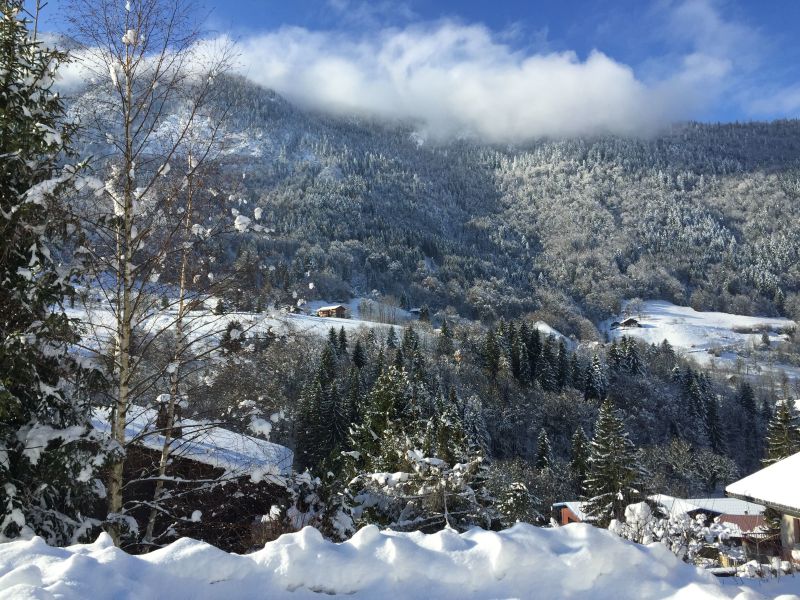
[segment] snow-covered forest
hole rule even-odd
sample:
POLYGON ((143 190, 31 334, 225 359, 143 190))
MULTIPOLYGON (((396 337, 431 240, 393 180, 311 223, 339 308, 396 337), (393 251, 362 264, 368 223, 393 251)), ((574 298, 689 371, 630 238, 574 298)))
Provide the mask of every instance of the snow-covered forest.
MULTIPOLYGON (((717 521, 660 512, 653 497, 722 498, 726 485, 800 450, 800 122, 682 123, 647 138, 600 136, 499 145, 466 135, 456 140, 426 139, 416 124, 313 112, 234 73, 234 47, 206 43, 192 3, 181 0, 74 0, 70 36, 40 36, 34 11, 18 0, 0 0, 0 161, 0 594, 15 597, 45 589, 55 597, 85 597, 106 583, 109 565, 120 567, 104 594, 122 594, 142 573, 142 598, 202 570, 177 597, 249 597, 244 581, 277 598, 333 594, 461 597, 460 585, 475 597, 518 597, 537 587, 551 597, 698 597, 759 597, 737 585, 726 587, 692 565, 719 567, 737 532, 717 521), (590 524, 559 526, 554 504, 580 500, 590 524), (571 583, 544 571, 576 568, 588 577, 571 583), (77 564, 61 578, 61 563, 77 564)), ((799 591, 781 581, 765 594, 799 591)))

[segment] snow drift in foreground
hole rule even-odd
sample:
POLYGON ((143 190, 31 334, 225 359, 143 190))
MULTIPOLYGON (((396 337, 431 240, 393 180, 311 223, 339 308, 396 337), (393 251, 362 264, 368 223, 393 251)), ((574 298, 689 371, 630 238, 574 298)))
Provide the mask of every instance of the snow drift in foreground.
POLYGON ((350 541, 340 544, 329 543, 312 527, 284 536, 251 555, 231 555, 202 542, 185 538, 144 556, 131 556, 114 547, 105 533, 93 544, 59 548, 49 547, 39 538, 0 545, 0 598, 157 598, 184 599, 221 598, 228 600, 257 597, 302 599, 341 595, 357 599, 390 598, 571 598, 614 599, 679 598, 683 599, 728 598, 752 599, 764 597, 736 586, 722 586, 710 575, 680 562, 662 546, 643 547, 621 540, 608 532, 581 523, 555 529, 543 529, 522 524, 498 533, 475 529, 463 534, 448 530, 434 534, 381 532, 374 525, 360 530, 350 541))

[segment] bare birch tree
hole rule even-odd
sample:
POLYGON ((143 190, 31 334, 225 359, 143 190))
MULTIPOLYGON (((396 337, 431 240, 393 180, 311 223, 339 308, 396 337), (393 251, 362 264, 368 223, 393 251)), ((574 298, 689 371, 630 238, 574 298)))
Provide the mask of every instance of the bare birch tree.
MULTIPOLYGON (((230 67, 231 49, 202 40, 195 4, 188 0, 73 0, 69 16, 79 47, 77 54, 93 86, 77 102, 76 109, 84 124, 88 149, 96 154, 95 166, 102 178, 80 206, 93 246, 78 249, 90 254, 95 268, 90 289, 112 315, 103 325, 110 350, 107 362, 112 391, 110 433, 122 450, 110 465, 108 483, 108 529, 118 544, 125 517, 123 503, 125 452, 131 440, 125 436, 129 410, 153 400, 160 385, 168 380, 168 400, 162 403, 157 431, 164 439, 156 478, 158 482, 144 539, 152 540, 157 504, 170 451, 184 361, 188 360, 190 344, 212 337, 208 328, 191 332, 190 313, 224 281, 214 279, 210 260, 199 255, 197 245, 225 229, 198 223, 196 178, 222 149, 223 116, 213 102, 218 77, 230 67), (175 332, 170 360, 154 373, 144 371, 142 357, 154 340, 166 332, 175 332)), ((217 195, 207 188, 203 193, 207 201, 217 195)), ((195 361, 207 348, 191 352, 195 361)))

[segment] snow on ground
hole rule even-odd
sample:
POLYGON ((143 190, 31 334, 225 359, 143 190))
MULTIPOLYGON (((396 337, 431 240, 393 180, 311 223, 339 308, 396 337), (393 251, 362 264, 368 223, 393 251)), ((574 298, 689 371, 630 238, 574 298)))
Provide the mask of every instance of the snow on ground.
MULTIPOLYGON (((382 532, 372 525, 361 530, 350 540, 339 545, 323 540, 319 532, 311 528, 284 536, 249 555, 228 554, 204 543, 185 538, 144 556, 131 556, 114 547, 105 533, 93 544, 59 548, 49 547, 39 538, 0 545, 0 598, 186 599, 226 599, 262 598, 303 600, 329 597, 410 599, 517 598, 617 600, 632 599, 765 599, 772 588, 745 589, 735 582, 725 585, 708 573, 678 561, 663 545, 641 546, 620 539, 611 533, 582 523, 549 530, 520 524, 501 532, 489 532, 477 528, 461 535, 449 529, 434 534, 382 532)), ((779 591, 800 593, 800 579, 784 578, 779 591)))
POLYGON ((785 330, 798 326, 794 321, 784 318, 756 317, 717 312, 699 312, 690 307, 678 306, 666 301, 654 300, 643 302, 641 310, 629 315, 639 320, 640 327, 610 329, 611 321, 621 321, 622 317, 607 321, 601 327, 612 339, 627 336, 639 339, 647 343, 660 344, 665 339, 675 348, 689 354, 700 363, 707 364, 713 360, 719 364, 729 362, 734 363, 740 352, 761 342, 761 332, 767 330, 771 343, 785 340, 785 330), (715 351, 721 356, 716 356, 709 351, 715 351))

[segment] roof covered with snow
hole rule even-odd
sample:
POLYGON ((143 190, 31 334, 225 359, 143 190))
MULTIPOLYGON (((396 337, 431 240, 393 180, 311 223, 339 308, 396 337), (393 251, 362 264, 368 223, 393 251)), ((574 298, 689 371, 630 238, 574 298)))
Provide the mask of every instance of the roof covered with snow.
POLYGON ((584 503, 579 501, 567 501, 565 502, 560 502, 552 505, 553 508, 566 508, 570 510, 580 521, 584 521, 591 520, 591 518, 588 514, 584 512, 583 507, 584 503))
POLYGON ((734 498, 694 498, 684 499, 662 494, 648 496, 649 500, 658 504, 669 514, 675 514, 697 512, 702 512, 714 514, 737 516, 744 515, 761 515, 764 511, 763 505, 734 498))
MULTIPOLYGON (((211 423, 182 418, 178 424, 182 430, 180 438, 172 440, 173 455, 223 469, 232 475, 249 475, 253 478, 262 478, 267 475, 277 475, 290 473, 293 460, 293 452, 283 446, 217 426, 211 423)), ((157 410, 135 406, 130 408, 125 433, 126 439, 133 440, 145 447, 155 450, 161 450, 166 439, 156 429, 157 410)), ((95 429, 110 434, 109 409, 98 408, 93 412, 92 423, 95 429)))
POLYGON ((731 496, 749 501, 753 501, 785 511, 800 514, 800 453, 797 453, 727 486, 725 493, 731 496))
POLYGON ((738 515, 762 515, 765 509, 763 505, 734 498, 691 498, 686 501, 709 513, 710 512, 733 516, 738 515))

